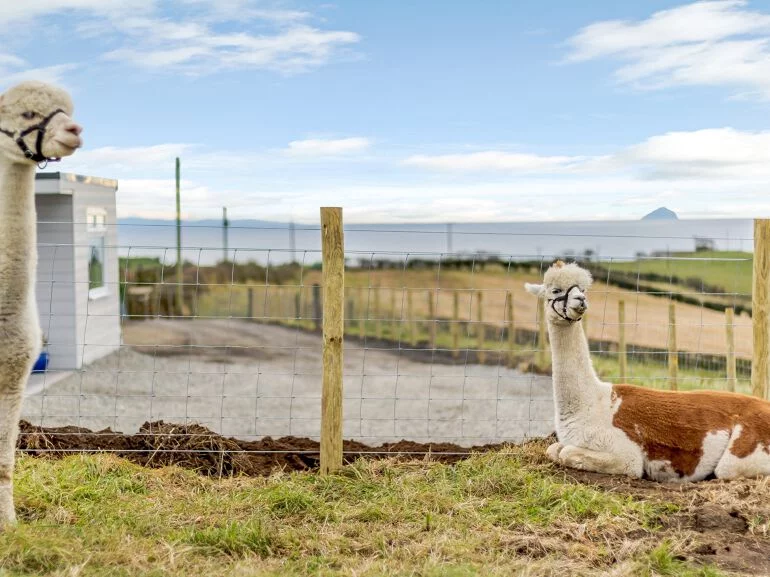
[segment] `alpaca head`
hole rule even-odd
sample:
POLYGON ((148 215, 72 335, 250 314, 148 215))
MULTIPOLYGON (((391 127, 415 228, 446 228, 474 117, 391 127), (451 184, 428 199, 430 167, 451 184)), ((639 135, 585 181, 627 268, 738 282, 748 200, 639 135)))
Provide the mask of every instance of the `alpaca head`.
POLYGON ((527 291, 537 296, 544 296, 546 317, 552 324, 565 325, 580 321, 588 308, 586 293, 593 281, 590 272, 573 263, 566 264, 561 261, 556 261, 544 274, 543 284, 534 284, 526 283, 525 287, 527 291))
POLYGON ((62 89, 40 82, 29 81, 16 85, 0 95, 0 154, 12 162, 38 164, 48 159, 60 158, 73 154, 82 144, 80 136, 82 128, 72 121, 73 105, 70 96, 62 89))

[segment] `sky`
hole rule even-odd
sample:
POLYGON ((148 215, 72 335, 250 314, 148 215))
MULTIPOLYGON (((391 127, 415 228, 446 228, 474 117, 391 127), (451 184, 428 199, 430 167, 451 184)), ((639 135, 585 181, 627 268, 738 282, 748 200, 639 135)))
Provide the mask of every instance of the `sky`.
POLYGON ((400 222, 480 222, 636 219, 663 205, 685 218, 768 217, 770 206, 770 2, 754 0, 720 0, 690 3, 650 0, 637 2, 553 0, 545 2, 504 1, 408 0, 29 0, 0 3, 0 91, 28 78, 57 83, 73 93, 76 120, 84 127, 85 148, 51 169, 118 179, 118 216, 174 217, 174 159, 181 156, 183 214, 187 219, 217 218, 225 205, 232 220, 242 218, 317 223, 319 206, 343 206, 347 223, 400 222))

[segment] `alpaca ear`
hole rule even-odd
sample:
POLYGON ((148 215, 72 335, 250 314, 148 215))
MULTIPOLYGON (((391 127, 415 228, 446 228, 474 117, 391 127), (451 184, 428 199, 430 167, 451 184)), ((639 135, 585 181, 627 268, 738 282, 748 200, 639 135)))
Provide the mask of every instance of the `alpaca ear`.
POLYGON ((536 296, 540 295, 543 289, 543 285, 539 284, 525 283, 525 289, 530 293, 536 296))

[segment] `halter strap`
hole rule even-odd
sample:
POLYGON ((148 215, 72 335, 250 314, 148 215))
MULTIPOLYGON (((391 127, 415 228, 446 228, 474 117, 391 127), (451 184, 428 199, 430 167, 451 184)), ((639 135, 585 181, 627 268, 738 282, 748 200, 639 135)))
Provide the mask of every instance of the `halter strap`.
POLYGON ((548 299, 549 304, 550 304, 553 311, 560 317, 570 323, 577 322, 582 319, 573 319, 567 316, 567 306, 569 298, 570 292, 576 288, 580 289, 576 283, 568 288, 564 295, 556 298, 548 299), (556 302, 560 302, 558 301, 563 301, 563 312, 560 312, 556 307, 556 302))
POLYGON ((45 135, 47 126, 56 115, 60 113, 64 113, 64 109, 56 109, 37 124, 31 126, 19 132, 18 137, 16 137, 14 132, 0 128, 0 132, 10 138, 14 139, 17 145, 22 151, 27 158, 37 163, 39 168, 45 168, 49 162, 56 162, 62 159, 59 157, 46 157, 42 151, 43 140, 45 135), (36 139, 34 151, 30 149, 24 140, 24 137, 36 131, 38 132, 36 139))

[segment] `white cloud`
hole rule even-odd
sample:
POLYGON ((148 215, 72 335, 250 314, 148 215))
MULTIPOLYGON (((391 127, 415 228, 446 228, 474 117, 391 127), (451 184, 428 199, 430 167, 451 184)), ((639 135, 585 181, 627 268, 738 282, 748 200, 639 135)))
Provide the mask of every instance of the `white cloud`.
MULTIPOLYGON (((36 21, 44 28, 44 18, 56 17, 64 13, 75 15, 75 29, 81 37, 106 36, 116 47, 102 55, 103 59, 157 72, 180 72, 197 75, 232 69, 255 69, 275 71, 284 74, 302 73, 325 64, 362 39, 357 33, 345 30, 325 30, 307 23, 313 16, 305 11, 266 8, 257 0, 187 0, 176 4, 159 2, 155 0, 28 0, 24 2, 1 2, 0 7, 0 33, 10 33, 16 25, 36 21)), ((0 55, 0 66, 20 63, 16 56, 0 55)))
POLYGON ((743 178, 770 177, 770 132, 740 131, 729 127, 682 132, 671 132, 651 137, 640 143, 604 156, 572 156, 560 155, 548 156, 525 153, 511 153, 492 150, 461 154, 429 155, 414 155, 404 159, 403 164, 438 172, 462 172, 528 174, 590 174, 620 172, 634 174, 640 178, 665 178, 672 179, 714 177, 728 177, 743 178))
POLYGON ((394 159, 393 151, 384 150, 381 156, 344 154, 363 151, 371 143, 365 138, 296 141, 287 149, 239 151, 213 150, 196 143, 168 143, 142 147, 85 149, 52 169, 115 177, 121 182, 118 198, 120 216, 173 217, 174 157, 182 156, 184 210, 190 218, 215 218, 224 204, 240 217, 315 222, 319 205, 344 205, 348 222, 417 222, 594 219, 601 215, 610 218, 636 218, 664 204, 686 216, 697 217, 706 205, 712 211, 708 216, 756 216, 754 209, 765 205, 770 174, 770 132, 739 131, 733 128, 716 128, 687 132, 668 132, 600 157, 509 153, 424 156, 432 162, 409 164, 431 172, 429 179, 404 168, 404 163, 394 159), (457 167, 464 169, 460 180, 457 167))
POLYGON ((736 87, 770 100, 770 14, 748 10, 746 0, 716 0, 699 2, 654 13, 650 18, 637 22, 615 20, 595 23, 584 28, 568 40, 571 51, 567 58, 568 63, 607 58, 615 59, 623 62, 614 73, 619 82, 646 89, 654 89, 676 85, 722 85, 736 87))
POLYGON ((310 139, 294 141, 290 142, 286 151, 288 154, 296 156, 330 156, 346 154, 364 151, 370 147, 371 143, 369 139, 361 137, 352 137, 340 139, 310 139))
POLYGON ((546 156, 524 153, 514 153, 492 150, 461 154, 427 155, 413 155, 404 160, 404 164, 433 170, 461 172, 482 171, 530 172, 550 172, 568 168, 585 160, 581 157, 559 156, 546 156))
POLYGON ((79 151, 70 161, 76 171, 90 173, 107 170, 111 173, 127 171, 147 170, 173 167, 176 157, 181 156, 193 148, 193 145, 185 144, 168 143, 141 147, 104 147, 79 151))
POLYGON ((300 24, 266 34, 254 35, 243 32, 222 34, 207 26, 199 24, 181 25, 165 21, 145 19, 121 24, 122 30, 138 42, 139 47, 126 47, 112 51, 104 55, 106 60, 122 61, 138 67, 154 70, 165 70, 176 69, 195 74, 207 73, 224 68, 231 69, 262 69, 288 73, 303 72, 327 63, 338 48, 357 43, 361 39, 357 33, 346 31, 327 31, 300 24))
POLYGON ((156 0, 26 0, 22 2, 9 1, 0 3, 0 27, 32 21, 39 17, 57 14, 67 11, 76 11, 82 13, 115 17, 142 12, 153 9, 156 4, 156 0))
POLYGON ((29 80, 36 80, 60 86, 64 88, 68 88, 68 74, 79 66, 73 63, 69 63, 39 68, 27 68, 21 71, 3 73, 2 65, 0 68, 0 90, 10 87, 18 83, 29 80))
POLYGON ((746 179, 770 177, 770 132, 750 132, 740 131, 729 128, 707 129, 688 132, 672 132, 652 137, 637 145, 624 150, 616 156, 616 161, 625 165, 635 167, 642 171, 647 170, 656 178, 692 178, 713 177, 746 179))

